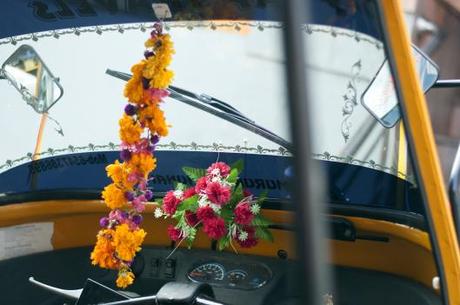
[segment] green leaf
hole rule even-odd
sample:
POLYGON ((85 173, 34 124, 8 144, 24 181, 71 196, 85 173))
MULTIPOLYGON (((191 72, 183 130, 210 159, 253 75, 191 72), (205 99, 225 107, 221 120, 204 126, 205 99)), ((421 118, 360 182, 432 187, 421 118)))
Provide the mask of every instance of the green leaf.
POLYGON ((206 170, 204 169, 188 167, 182 167, 183 172, 191 179, 194 181, 195 181, 202 177, 206 175, 206 170))
POLYGON ((233 209, 228 208, 228 204, 222 208, 220 212, 220 216, 226 221, 224 222, 229 222, 233 216, 233 209))
POLYGON ((263 192, 258 196, 257 201, 258 204, 261 204, 267 199, 268 191, 265 191, 263 192))
POLYGON ((227 182, 232 183, 232 184, 237 182, 238 176, 238 170, 236 169, 232 169, 228 177, 227 178, 227 182))
POLYGON ((177 190, 184 191, 187 189, 187 185, 186 185, 182 183, 177 182, 175 185, 175 189, 177 190))
POLYGON ((265 227, 255 227, 255 231, 256 237, 265 240, 269 240, 267 241, 273 242, 273 236, 271 232, 265 227))
POLYGON ((218 250, 222 251, 223 250, 229 246, 230 240, 229 236, 227 235, 218 240, 217 244, 218 250))
POLYGON ((154 202, 160 206, 164 205, 163 204, 163 199, 156 199, 154 202))
POLYGON ((260 215, 256 215, 258 216, 255 216, 252 222, 252 225, 256 227, 267 227, 272 224, 270 220, 260 215))
POLYGON ((244 168, 244 163, 243 159, 240 159, 238 160, 229 166, 233 169, 237 169, 239 175, 240 174, 241 174, 244 168))
POLYGON ((194 195, 194 196, 188 198, 181 202, 177 208, 177 211, 188 211, 186 210, 192 211, 196 211, 196 210, 198 207, 198 195, 194 195))

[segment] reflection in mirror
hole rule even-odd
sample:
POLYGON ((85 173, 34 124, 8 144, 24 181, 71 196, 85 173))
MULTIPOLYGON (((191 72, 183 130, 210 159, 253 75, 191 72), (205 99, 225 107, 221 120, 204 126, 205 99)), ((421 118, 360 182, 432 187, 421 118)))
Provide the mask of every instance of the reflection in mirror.
POLYGON ((2 66, 2 73, 21 94, 24 100, 30 105, 39 113, 45 113, 63 96, 63 90, 57 79, 54 77, 37 53, 31 46, 26 45, 22 45, 6 60, 2 66))
MULTIPOLYGON (((386 128, 391 128, 400 120, 401 116, 393 80, 388 62, 389 61, 385 60, 375 77, 363 94, 361 98, 361 101, 364 107, 386 128)), ((419 76, 423 91, 426 92, 436 83, 439 75, 439 69, 424 53, 414 46, 412 48, 419 76)))

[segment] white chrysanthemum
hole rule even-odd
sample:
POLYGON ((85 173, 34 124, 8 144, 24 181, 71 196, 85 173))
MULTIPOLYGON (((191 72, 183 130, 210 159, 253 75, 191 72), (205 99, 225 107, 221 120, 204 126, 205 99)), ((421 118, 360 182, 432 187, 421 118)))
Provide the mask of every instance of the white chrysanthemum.
POLYGON ((211 208, 212 208, 215 213, 220 214, 221 208, 222 207, 218 205, 213 203, 211 203, 209 204, 211 208))
POLYGON ((216 176, 220 176, 220 170, 217 168, 216 168, 211 171, 211 175, 216 176))
POLYGON ((163 216, 163 212, 161 208, 157 207, 154 212, 154 216, 155 218, 159 218, 163 216))
POLYGON ((205 195, 203 195, 198 199, 198 203, 199 207, 204 207, 209 205, 208 197, 205 195))
POLYGON ((215 176, 211 178, 211 181, 214 182, 219 182, 220 184, 221 180, 220 176, 215 176))
POLYGON ((183 195, 183 191, 181 190, 175 190, 173 193, 176 198, 181 198, 183 195))
POLYGON ((251 205, 250 209, 252 214, 256 215, 259 214, 260 210, 260 208, 259 204, 254 204, 252 205, 251 205))
POLYGON ((238 238, 240 241, 244 241, 247 240, 248 236, 248 233, 245 231, 240 231, 239 236, 238 234, 238 238))

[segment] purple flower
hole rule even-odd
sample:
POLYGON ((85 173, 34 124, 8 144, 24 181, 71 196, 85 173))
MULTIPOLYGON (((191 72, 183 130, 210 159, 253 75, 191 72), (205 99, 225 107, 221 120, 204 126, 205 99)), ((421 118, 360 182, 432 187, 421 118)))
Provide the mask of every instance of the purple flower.
POLYGON ((155 135, 151 137, 151 142, 152 144, 156 144, 158 143, 160 139, 158 135, 155 135))
POLYGON ((147 59, 155 54, 151 51, 147 50, 144 52, 144 57, 147 59))
POLYGON ((152 199, 153 197, 153 192, 151 190, 147 190, 144 194, 145 199, 148 201, 152 199))
POLYGON ((133 223, 137 224, 135 225, 140 225, 143 219, 143 217, 141 215, 137 214, 135 215, 133 215, 132 219, 133 223))
POLYGON ((120 215, 121 219, 127 219, 129 217, 129 213, 125 211, 121 211, 120 215))
POLYGON ((123 161, 127 161, 131 159, 131 153, 130 151, 125 149, 120 152, 120 157, 123 161))
POLYGON ((150 80, 144 77, 143 76, 142 81, 143 87, 145 90, 150 88, 150 80))
POLYGON ((135 193, 133 192, 125 192, 125 198, 129 201, 133 201, 135 197, 135 193))
POLYGON ((109 219, 106 217, 102 217, 99 222, 99 223, 102 228, 106 228, 109 224, 109 219))
POLYGON ((147 151, 151 154, 153 154, 155 151, 155 147, 156 146, 152 145, 147 147, 147 151))
POLYGON ((133 105, 129 104, 127 104, 124 109, 125 113, 129 116, 131 116, 135 115, 137 111, 137 107, 133 105))

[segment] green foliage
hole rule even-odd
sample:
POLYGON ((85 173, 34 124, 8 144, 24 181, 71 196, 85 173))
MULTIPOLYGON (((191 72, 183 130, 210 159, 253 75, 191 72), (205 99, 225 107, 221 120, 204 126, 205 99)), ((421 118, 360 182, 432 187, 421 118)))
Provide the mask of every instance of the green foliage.
POLYGON ((264 217, 260 215, 256 215, 258 216, 255 216, 252 222, 252 225, 256 227, 269 227, 267 226, 271 225, 271 221, 264 217))
POLYGON ((177 208, 177 211, 184 211, 188 210, 194 212, 195 212, 198 207, 198 195, 194 195, 194 196, 188 198, 181 202, 177 208))
POLYGON ((256 237, 265 240, 269 240, 267 241, 273 242, 273 236, 269 229, 266 227, 260 227, 256 226, 255 229, 255 233, 256 237))
POLYGON ((244 161, 241 159, 238 160, 229 166, 233 169, 237 169, 238 173, 238 175, 241 174, 244 168, 244 161))
POLYGON ((182 167, 183 172, 192 180, 195 181, 202 177, 206 175, 206 169, 195 168, 189 167, 182 167))
POLYGON ((238 171, 235 167, 234 169, 232 169, 228 177, 227 176, 227 180, 228 182, 233 184, 237 182, 238 177, 239 173, 238 175, 238 171))
POLYGON ((223 250, 229 246, 230 241, 230 237, 227 235, 218 240, 217 245, 218 250, 222 251, 223 250))

